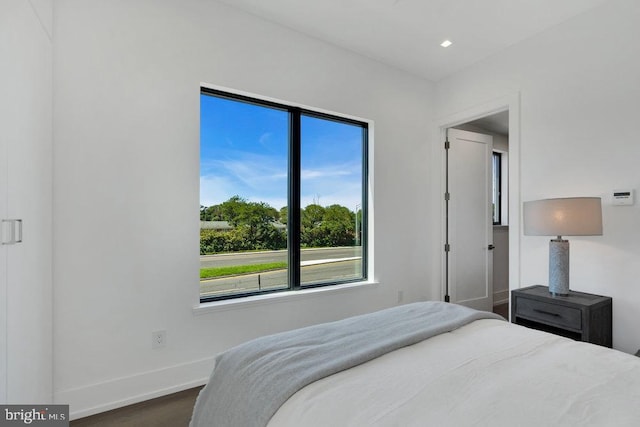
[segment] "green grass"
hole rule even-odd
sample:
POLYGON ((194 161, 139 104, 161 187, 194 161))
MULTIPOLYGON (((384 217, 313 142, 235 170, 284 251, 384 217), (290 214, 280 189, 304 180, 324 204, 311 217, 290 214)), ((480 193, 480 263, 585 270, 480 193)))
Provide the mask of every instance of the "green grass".
POLYGON ((234 275, 253 273, 286 268, 287 264, 286 262, 276 262, 274 263, 270 263, 234 266, 219 267, 201 268, 200 271, 200 278, 211 278, 234 275))

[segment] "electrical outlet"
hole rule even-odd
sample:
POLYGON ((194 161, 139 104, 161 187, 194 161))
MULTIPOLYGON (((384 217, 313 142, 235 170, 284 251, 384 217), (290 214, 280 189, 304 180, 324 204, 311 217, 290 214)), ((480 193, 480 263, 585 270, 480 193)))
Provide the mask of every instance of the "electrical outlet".
POLYGON ((152 332, 152 349, 156 349, 161 348, 166 346, 166 332, 165 330, 162 330, 158 331, 152 332))

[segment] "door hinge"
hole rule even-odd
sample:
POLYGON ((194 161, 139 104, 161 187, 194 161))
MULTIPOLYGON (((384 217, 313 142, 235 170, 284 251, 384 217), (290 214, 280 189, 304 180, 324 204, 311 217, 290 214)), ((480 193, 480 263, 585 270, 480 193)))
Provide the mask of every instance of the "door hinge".
POLYGON ((448 139, 444 142, 444 146, 445 150, 451 149, 450 148, 450 143, 448 139))
POLYGON ((445 192, 444 195, 444 199, 445 201, 449 201, 450 199, 450 194, 449 192, 445 192))
POLYGON ((450 245, 451 244, 447 243, 444 246, 444 251, 446 252, 450 252, 450 245))

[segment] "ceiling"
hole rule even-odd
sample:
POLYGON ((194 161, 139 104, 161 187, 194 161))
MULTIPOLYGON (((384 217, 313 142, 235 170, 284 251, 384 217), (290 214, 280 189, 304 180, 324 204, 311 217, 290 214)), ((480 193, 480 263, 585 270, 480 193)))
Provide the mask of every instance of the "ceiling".
POLYGON ((466 124, 472 125, 490 132, 508 136, 509 132, 508 124, 509 124, 509 111, 504 111, 487 116, 478 119, 467 123, 466 124))
POLYGON ((610 0, 314 0, 216 0, 308 35, 352 51, 435 82, 467 67, 504 49, 610 0), (447 38, 454 43, 446 49, 439 45, 447 38))

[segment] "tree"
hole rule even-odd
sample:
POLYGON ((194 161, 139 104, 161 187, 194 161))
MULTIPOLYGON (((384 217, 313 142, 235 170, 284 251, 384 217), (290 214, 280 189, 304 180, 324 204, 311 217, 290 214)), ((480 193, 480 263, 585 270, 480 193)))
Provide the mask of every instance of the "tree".
MULTIPOLYGON (((200 220, 211 221, 228 221, 234 229, 227 231, 201 230, 201 254, 210 253, 263 249, 283 249, 288 245, 286 232, 275 227, 274 223, 279 219, 282 223, 287 224, 288 207, 283 207, 279 211, 264 202, 249 202, 237 194, 221 204, 208 207, 200 206, 200 220)), ((353 213, 346 207, 335 204, 324 208, 315 202, 300 210, 301 232, 301 244, 305 247, 329 247, 353 245, 356 237, 355 223, 356 215, 360 215, 360 223, 362 212, 353 213)))
POLYGON ((208 207, 200 206, 200 212, 201 220, 212 221, 227 221, 234 229, 227 231, 210 231, 201 230, 201 253, 211 253, 260 249, 281 249, 286 248, 286 233, 276 228, 273 223, 280 217, 280 213, 274 208, 263 202, 249 202, 237 194, 221 204, 208 207))
POLYGON ((354 241, 355 216, 348 208, 335 204, 326 208, 320 228, 323 232, 323 236, 325 245, 331 247, 352 245, 354 241))
POLYGON ((220 205, 216 205, 208 207, 200 205, 200 221, 219 221, 223 220, 221 211, 220 210, 220 205))
POLYGON ((345 207, 340 205, 335 204, 325 208, 325 212, 323 217, 323 221, 337 222, 343 224, 346 228, 350 227, 354 225, 355 218, 353 213, 349 209, 345 207))
POLYGON ((302 227, 314 228, 319 226, 323 220, 325 213, 325 208, 319 205, 315 204, 310 204, 305 208, 301 210, 301 223, 302 227))
POLYGON ((222 219, 222 220, 227 221, 233 226, 237 226, 239 224, 238 219, 247 203, 247 201, 239 196, 235 195, 228 200, 219 205, 218 206, 222 219))
POLYGON ((301 244, 307 247, 330 247, 352 245, 354 242, 355 233, 354 232, 355 214, 351 212, 348 208, 335 204, 327 207, 322 207, 316 204, 310 204, 301 213, 301 244))
POLYGON ((276 221, 276 217, 278 216, 278 212, 267 204, 262 202, 253 202, 247 203, 245 202, 239 209, 237 214, 233 221, 234 221, 235 225, 247 225, 254 231, 261 225, 269 225, 276 221))
POLYGON ((281 223, 286 225, 288 222, 288 208, 289 207, 285 206, 281 208, 279 212, 279 220, 281 223))

